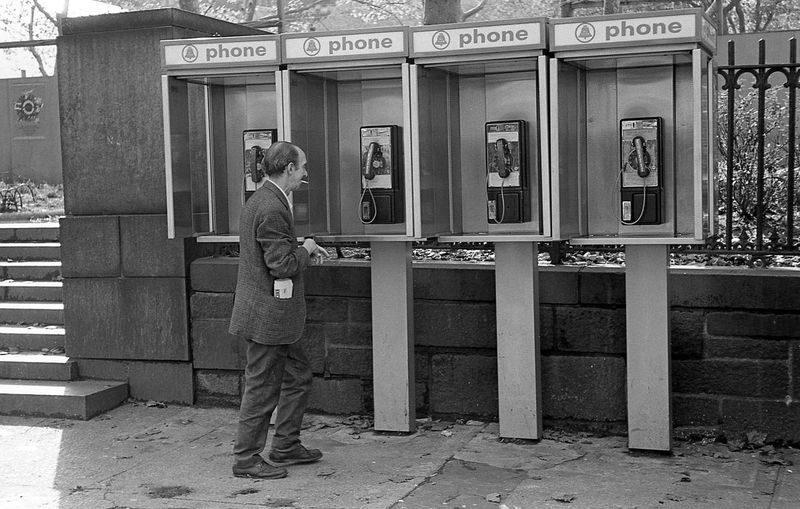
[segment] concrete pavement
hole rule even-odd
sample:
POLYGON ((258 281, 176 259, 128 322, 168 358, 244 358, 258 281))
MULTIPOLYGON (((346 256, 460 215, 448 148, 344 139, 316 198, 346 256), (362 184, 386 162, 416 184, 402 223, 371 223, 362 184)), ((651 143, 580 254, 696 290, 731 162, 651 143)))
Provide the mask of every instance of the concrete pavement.
POLYGON ((380 508, 665 508, 800 508, 800 450, 789 448, 781 449, 733 450, 720 443, 676 441, 673 455, 646 454, 627 451, 625 438, 546 430, 545 438, 537 442, 499 439, 497 423, 420 422, 420 429, 412 435, 373 432, 366 418, 309 415, 303 435, 305 445, 322 449, 326 456, 319 463, 290 467, 287 479, 268 481, 236 478, 231 475, 231 452, 237 413, 235 409, 206 409, 168 405, 165 409, 140 403, 129 403, 89 421, 44 418, 0 416, 0 507, 29 509, 216 508, 232 509, 253 507, 321 509, 380 508))

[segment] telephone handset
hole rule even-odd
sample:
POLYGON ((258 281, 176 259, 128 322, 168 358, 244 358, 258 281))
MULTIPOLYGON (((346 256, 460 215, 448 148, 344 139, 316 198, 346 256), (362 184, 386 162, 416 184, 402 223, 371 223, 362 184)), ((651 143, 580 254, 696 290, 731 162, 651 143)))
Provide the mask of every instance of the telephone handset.
POLYGON ((486 176, 488 221, 495 224, 506 223, 518 223, 530 221, 530 207, 526 197, 528 176, 527 147, 527 123, 521 120, 487 122, 485 126, 486 146, 486 176))
POLYGON ((243 187, 242 191, 243 203, 258 189, 263 186, 266 179, 265 157, 267 149, 276 141, 278 136, 277 129, 256 129, 243 131, 243 156, 244 162, 243 187))
POLYGON ((403 221, 404 205, 401 174, 399 170, 401 166, 400 157, 400 127, 395 125, 360 127, 360 141, 361 167, 360 171, 361 189, 358 212, 359 220, 365 224, 382 224, 399 223, 403 221))
POLYGON ((661 117, 623 118, 620 122, 620 142, 622 167, 620 171, 620 197, 621 211, 618 222, 625 226, 662 224, 662 177, 661 144, 662 121, 661 117))
POLYGON ((497 168, 498 177, 502 178, 506 178, 511 174, 513 162, 512 154, 511 153, 508 142, 505 138, 499 138, 495 143, 496 146, 493 165, 497 168))
POLYGON ((378 172, 383 172, 386 166, 386 160, 383 155, 381 145, 373 141, 369 145, 364 163, 362 169, 364 178, 367 180, 373 180, 378 172))
POLYGON ((646 146, 646 142, 642 136, 635 136, 632 141, 633 149, 630 153, 628 159, 628 164, 637 171, 637 173, 641 178, 645 178, 650 174, 651 168, 651 158, 646 146))
POLYGON ((266 173, 263 167, 264 151, 258 144, 252 148, 253 154, 250 163, 250 178, 254 183, 258 183, 262 181, 266 173))

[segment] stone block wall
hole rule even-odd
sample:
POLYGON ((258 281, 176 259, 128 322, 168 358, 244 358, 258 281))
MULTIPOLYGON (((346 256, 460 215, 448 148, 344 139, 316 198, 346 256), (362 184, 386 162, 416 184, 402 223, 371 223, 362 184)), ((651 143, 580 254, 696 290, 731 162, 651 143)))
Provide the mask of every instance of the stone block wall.
POLYGON ((250 35, 264 32, 174 9, 159 10, 65 19, 57 43, 59 56, 57 66, 61 128, 61 140, 66 217, 61 220, 62 263, 66 354, 78 361, 80 376, 128 380, 133 397, 192 403, 194 391, 189 335, 189 316, 187 286, 188 263, 196 257, 214 252, 188 239, 167 240, 166 193, 162 104, 160 40, 167 39, 229 35, 250 35))
MULTIPOLYGON (((793 270, 681 269, 671 269, 671 334, 674 425, 715 426, 730 434, 756 429, 767 432, 772 440, 800 441, 800 274, 793 270)), ((624 432, 627 427, 625 384, 625 315, 624 270, 617 268, 541 267, 540 301, 543 407, 545 422, 587 429, 624 432)), ((493 265, 414 264, 414 303, 417 410, 420 415, 442 415, 496 419, 498 411, 493 265)), ((309 315, 305 334, 316 380, 311 405, 314 410, 343 414, 370 411, 372 383, 370 287, 368 262, 336 262, 309 268, 307 295, 309 315)), ((202 403, 237 405, 240 397, 244 352, 240 340, 227 334, 238 260, 234 258, 208 258, 195 261, 191 267, 191 332, 197 400, 202 403)))

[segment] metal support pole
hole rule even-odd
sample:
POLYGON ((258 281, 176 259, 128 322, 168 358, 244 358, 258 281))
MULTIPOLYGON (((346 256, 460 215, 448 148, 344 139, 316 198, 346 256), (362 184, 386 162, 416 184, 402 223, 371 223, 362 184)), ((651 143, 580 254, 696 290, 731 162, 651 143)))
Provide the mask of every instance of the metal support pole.
POLYGON ((500 436, 513 438, 538 439, 542 436, 540 346, 539 328, 538 249, 537 243, 515 242, 496 242, 495 247, 495 273, 499 414, 500 436))
POLYGON ((626 250, 626 313, 627 335, 627 396, 629 448, 659 451, 670 451, 672 431, 671 392, 671 365, 668 270, 669 262, 669 249, 667 245, 627 245, 626 250))
POLYGON ((415 413, 413 310, 413 281, 411 264, 412 244, 408 242, 371 242, 372 331, 373 378, 374 392, 374 430, 410 432, 414 431, 416 422, 415 413))

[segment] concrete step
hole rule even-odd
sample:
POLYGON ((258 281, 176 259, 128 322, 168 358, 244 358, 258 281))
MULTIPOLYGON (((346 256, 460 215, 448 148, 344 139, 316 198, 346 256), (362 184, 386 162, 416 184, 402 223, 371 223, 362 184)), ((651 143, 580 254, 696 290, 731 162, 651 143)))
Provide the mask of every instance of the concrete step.
POLYGON ((7 351, 12 348, 21 351, 42 351, 44 348, 48 350, 65 346, 65 329, 60 326, 51 325, 43 326, 36 326, 30 325, 26 326, 6 325, 0 325, 0 351, 3 350, 7 351))
POLYGON ((62 282, 58 281, 30 281, 4 280, 0 282, 0 300, 9 301, 61 301, 63 296, 62 291, 62 282))
POLYGON ((57 417, 86 420, 118 406, 128 398, 128 382, 97 380, 56 381, 0 380, 0 414, 11 415, 23 415, 57 417))
POLYGON ((0 242, 0 259, 11 260, 55 260, 60 259, 60 242, 0 242))
POLYGON ((39 223, 25 222, 0 222, 0 242, 17 241, 59 241, 59 222, 43 222, 39 223))
POLYGON ((63 316, 63 302, 6 302, 0 302, 0 323, 13 324, 36 324, 63 325, 64 321, 63 316))
POLYGON ((60 280, 61 276, 61 261, 39 261, 0 261, 0 279, 47 281, 60 280))
POLYGON ((48 355, 41 352, 23 351, 19 353, 0 355, 0 379, 42 380, 57 381, 65 381, 76 380, 78 376, 78 364, 64 355, 48 355))

